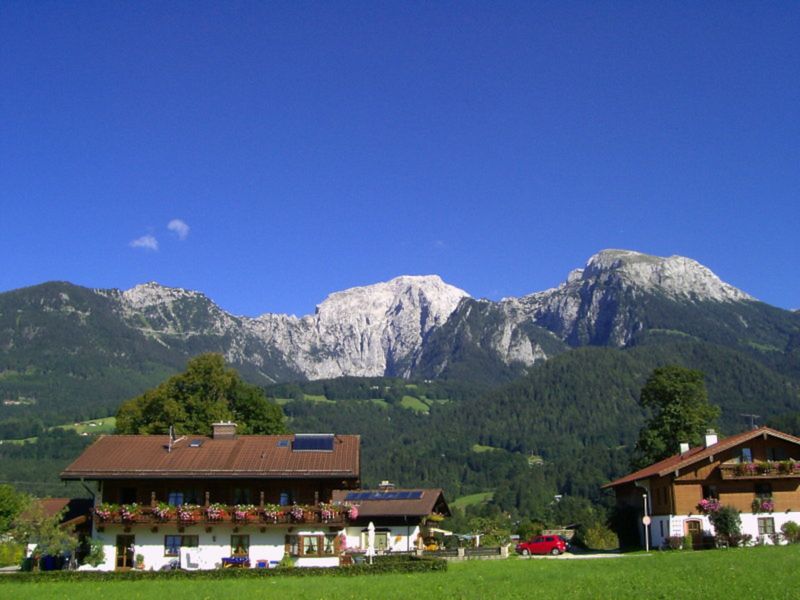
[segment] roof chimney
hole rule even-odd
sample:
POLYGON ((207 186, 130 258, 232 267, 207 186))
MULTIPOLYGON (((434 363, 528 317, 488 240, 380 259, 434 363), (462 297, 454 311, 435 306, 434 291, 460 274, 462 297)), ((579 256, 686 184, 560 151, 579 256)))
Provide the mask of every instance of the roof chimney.
POLYGON ((237 425, 234 423, 229 421, 227 422, 219 422, 211 424, 213 432, 212 437, 216 440, 231 440, 236 438, 236 429, 237 425))
POLYGON ((679 447, 680 453, 681 454, 683 454, 689 451, 690 447, 688 442, 681 442, 679 447))
POLYGON ((705 447, 707 448, 717 443, 718 439, 717 435, 714 429, 707 429, 705 436, 705 447))

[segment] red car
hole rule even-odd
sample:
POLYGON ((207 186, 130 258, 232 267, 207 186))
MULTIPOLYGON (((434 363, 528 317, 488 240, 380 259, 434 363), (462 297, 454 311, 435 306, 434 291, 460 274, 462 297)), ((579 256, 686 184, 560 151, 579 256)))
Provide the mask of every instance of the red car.
POLYGON ((546 554, 559 555, 567 550, 567 544, 561 536, 553 535, 546 535, 542 536, 538 536, 528 541, 519 543, 516 547, 516 551, 522 555, 537 554, 546 554))

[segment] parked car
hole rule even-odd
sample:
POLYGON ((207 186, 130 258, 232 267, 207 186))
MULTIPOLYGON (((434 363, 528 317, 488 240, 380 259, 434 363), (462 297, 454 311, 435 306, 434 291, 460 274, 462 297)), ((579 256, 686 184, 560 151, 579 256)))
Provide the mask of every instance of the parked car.
POLYGON ((562 537, 555 535, 535 536, 532 540, 519 543, 516 547, 516 551, 522 555, 537 554, 546 554, 557 555, 565 552, 568 548, 568 544, 562 537))

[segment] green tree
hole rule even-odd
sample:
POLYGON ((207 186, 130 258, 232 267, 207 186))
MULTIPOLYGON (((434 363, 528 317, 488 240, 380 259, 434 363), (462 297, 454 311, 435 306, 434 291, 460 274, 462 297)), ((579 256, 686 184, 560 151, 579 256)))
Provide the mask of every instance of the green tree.
POLYGON ((262 390, 255 386, 245 383, 234 369, 226 367, 222 356, 218 354, 203 354, 190 360, 184 372, 169 379, 155 388, 124 403, 117 414, 117 433, 146 434, 167 433, 170 426, 174 426, 176 433, 197 434, 210 434, 212 422, 231 420, 237 422, 239 433, 271 434, 286 432, 285 417, 281 408, 267 399, 262 390))
POLYGON ((66 509, 52 515, 48 515, 40 501, 36 499, 31 499, 16 520, 10 536, 19 544, 35 544, 34 554, 41 556, 56 556, 74 551, 78 545, 78 539, 74 532, 61 526, 61 521, 66 509))
POLYGON ((693 445, 699 444, 706 429, 720 414, 719 407, 709 403, 703 375, 701 371, 673 365, 657 368, 650 375, 641 391, 640 404, 644 407, 653 411, 653 415, 641 431, 636 447, 634 467, 642 467, 670 456, 678 451, 680 443, 687 442, 693 445))
POLYGON ((4 484, 0 486, 0 536, 8 531, 11 527, 14 521, 26 504, 26 497, 22 494, 16 491, 11 485, 4 484))

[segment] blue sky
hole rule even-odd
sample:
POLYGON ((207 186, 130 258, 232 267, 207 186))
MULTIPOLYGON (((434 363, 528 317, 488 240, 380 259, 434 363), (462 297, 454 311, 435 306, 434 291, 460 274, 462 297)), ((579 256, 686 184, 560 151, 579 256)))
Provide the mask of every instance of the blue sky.
POLYGON ((800 4, 793 2, 87 2, 0 3, 0 254, 0 291, 57 279, 88 286, 128 288, 144 280, 201 290, 227 310, 248 316, 268 312, 308 313, 330 292, 406 274, 435 274, 479 297, 521 295, 556 285, 600 248, 628 248, 659 255, 682 254, 704 263, 724 279, 767 302, 787 308, 800 308, 800 209, 800 4))

